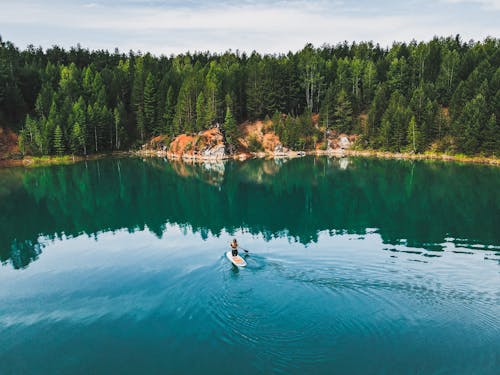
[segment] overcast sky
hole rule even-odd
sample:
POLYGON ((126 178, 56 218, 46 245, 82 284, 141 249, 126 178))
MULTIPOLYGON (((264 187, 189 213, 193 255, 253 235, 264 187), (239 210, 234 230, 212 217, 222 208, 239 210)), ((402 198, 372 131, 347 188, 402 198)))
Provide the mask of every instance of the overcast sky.
POLYGON ((167 55, 190 51, 201 51, 222 52, 230 49, 251 52, 276 53, 298 50, 309 42, 319 46, 325 43, 333 44, 344 41, 364 41, 371 40, 386 46, 394 41, 429 40, 435 35, 444 36, 460 34, 464 40, 481 40, 488 36, 500 37, 500 0, 410 0, 406 1, 388 0, 330 0, 293 1, 285 0, 233 0, 219 1, 197 0, 152 1, 140 0, 64 0, 45 1, 29 0, 0 0, 0 34, 4 40, 10 40, 22 49, 31 44, 46 48, 56 44, 67 48, 78 43, 87 48, 112 50, 116 47, 125 52, 131 49, 167 55))

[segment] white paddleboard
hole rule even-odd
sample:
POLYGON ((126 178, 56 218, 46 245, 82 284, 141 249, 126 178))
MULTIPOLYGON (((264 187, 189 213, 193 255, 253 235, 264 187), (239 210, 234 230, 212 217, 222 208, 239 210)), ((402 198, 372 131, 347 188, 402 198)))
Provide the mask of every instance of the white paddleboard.
POLYGON ((231 251, 227 251, 229 252, 226 252, 226 257, 236 266, 241 267, 245 267, 247 264, 245 260, 240 256, 238 255, 235 257, 232 256, 232 252, 231 251))

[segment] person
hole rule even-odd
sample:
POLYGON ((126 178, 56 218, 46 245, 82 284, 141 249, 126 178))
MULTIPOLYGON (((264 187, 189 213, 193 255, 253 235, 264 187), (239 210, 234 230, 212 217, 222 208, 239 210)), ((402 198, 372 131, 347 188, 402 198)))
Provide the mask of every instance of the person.
POLYGON ((233 239, 233 240, 230 244, 232 251, 232 255, 233 257, 238 256, 238 244, 236 239, 233 239))

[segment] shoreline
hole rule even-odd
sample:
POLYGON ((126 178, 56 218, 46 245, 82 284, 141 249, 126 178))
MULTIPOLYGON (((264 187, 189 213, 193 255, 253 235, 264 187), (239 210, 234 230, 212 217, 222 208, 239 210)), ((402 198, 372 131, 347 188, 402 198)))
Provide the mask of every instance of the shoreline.
POLYGON ((0 159, 0 168, 19 167, 32 168, 53 165, 68 165, 77 163, 83 161, 95 160, 110 157, 128 156, 133 155, 133 152, 127 151, 121 151, 112 153, 94 154, 85 156, 77 155, 49 156, 34 157, 30 156, 19 159, 0 159))
POLYGON ((374 150, 368 150, 337 149, 331 150, 290 151, 277 153, 268 152, 246 153, 239 153, 234 155, 214 156, 202 156, 195 154, 183 154, 181 155, 164 151, 145 150, 133 151, 124 151, 102 154, 98 154, 86 156, 75 156, 71 155, 57 156, 29 157, 18 159, 0 159, 0 168, 17 167, 24 167, 29 168, 52 165, 68 165, 83 161, 100 159, 108 157, 125 157, 129 156, 150 157, 166 158, 169 160, 174 160, 188 162, 217 162, 225 160, 238 160, 243 161, 256 158, 261 159, 289 159, 301 157, 308 155, 316 156, 347 157, 351 156, 403 160, 434 160, 439 161, 489 165, 494 166, 500 166, 500 158, 476 156, 454 155, 435 153, 412 154, 410 153, 396 153, 374 150))
POLYGON ((500 158, 477 156, 454 155, 435 153, 412 154, 410 153, 396 153, 374 150, 364 150, 337 149, 333 150, 292 151, 276 153, 269 152, 243 153, 232 155, 216 156, 202 156, 195 154, 176 154, 165 151, 141 150, 133 153, 141 157, 155 157, 166 158, 170 160, 175 160, 191 162, 210 162, 226 160, 239 160, 243 161, 248 159, 257 158, 274 159, 283 158, 288 159, 306 156, 307 155, 320 156, 343 157, 355 156, 362 157, 370 157, 386 159, 421 160, 431 160, 451 162, 458 162, 489 165, 500 166, 500 158))
POLYGON ((387 159, 421 160, 432 160, 452 162, 459 162, 477 164, 483 164, 487 165, 500 166, 500 158, 494 157, 475 156, 457 155, 452 155, 440 153, 435 153, 429 152, 421 154, 401 153, 396 153, 374 150, 344 150, 344 156, 350 156, 373 157, 387 159))

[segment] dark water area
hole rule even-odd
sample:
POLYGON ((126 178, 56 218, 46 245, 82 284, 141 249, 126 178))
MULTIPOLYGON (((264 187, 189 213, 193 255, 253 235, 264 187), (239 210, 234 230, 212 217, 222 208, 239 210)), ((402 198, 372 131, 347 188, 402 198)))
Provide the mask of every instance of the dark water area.
POLYGON ((301 374, 460 373, 497 374, 500 362, 500 168, 452 163, 354 158, 309 158, 190 164, 154 159, 125 158, 89 161, 67 166, 0 169, 0 374, 106 374, 110 373, 301 374), (246 250, 247 268, 235 269, 223 255, 234 236, 246 250))

